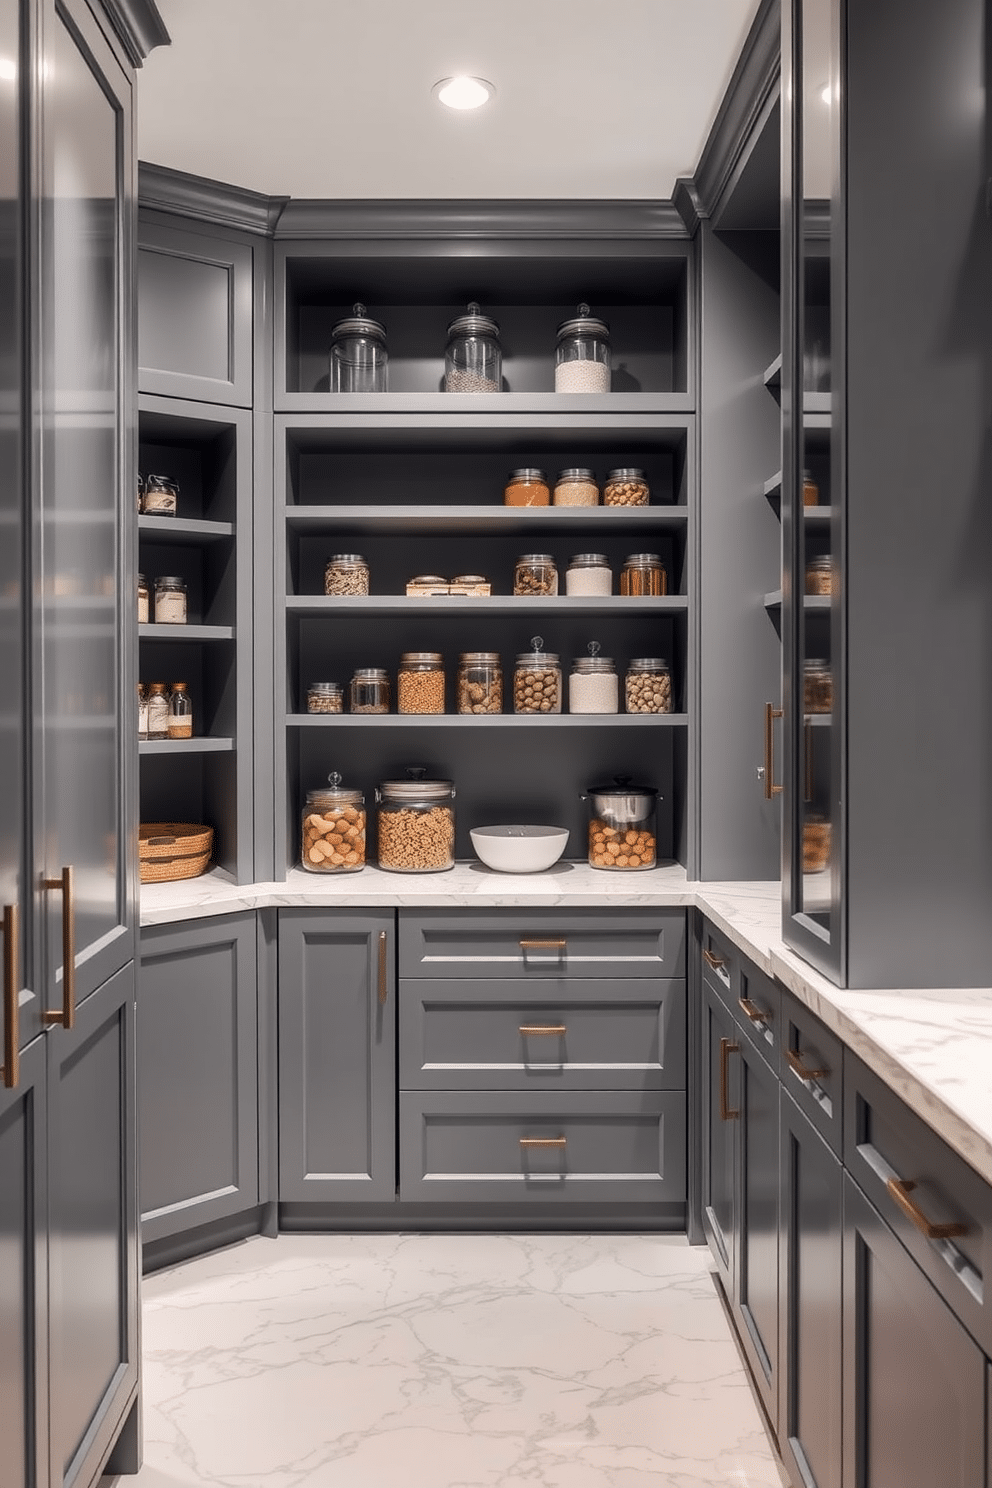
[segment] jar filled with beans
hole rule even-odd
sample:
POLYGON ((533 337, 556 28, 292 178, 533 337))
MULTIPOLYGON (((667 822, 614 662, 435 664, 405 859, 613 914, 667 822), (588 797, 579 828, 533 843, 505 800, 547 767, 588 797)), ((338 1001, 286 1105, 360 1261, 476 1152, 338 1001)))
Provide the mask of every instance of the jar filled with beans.
POLYGON ((589 843, 589 865, 597 869, 628 871, 653 868, 657 861, 657 842, 655 822, 657 793, 655 787, 631 785, 628 777, 616 777, 614 782, 591 788, 586 798, 590 804, 589 843))
POLYGON ((307 695, 307 714, 341 714, 343 710, 342 688, 339 684, 328 682, 317 682, 310 685, 307 695))
POLYGON ((592 469, 576 467, 563 470, 559 475, 554 489, 553 502, 554 506, 598 506, 600 497, 598 486, 592 469))
POLYGON ((402 654, 397 682, 397 711, 401 714, 443 714, 445 710, 445 679, 443 657, 441 653, 431 652, 408 652, 402 654))
POLYGON ((388 674, 384 668, 361 668, 356 670, 351 680, 349 691, 349 709, 352 714, 387 714, 390 709, 390 688, 388 674))
POLYGON ((627 556, 620 574, 620 592, 622 596, 639 597, 659 597, 668 593, 667 571, 658 554, 650 553, 637 553, 627 556))
POLYGON ((559 714, 561 710, 562 682, 559 655, 543 651, 543 637, 533 637, 532 642, 533 651, 517 655, 514 677, 514 714, 559 714))
POLYGON ((673 712, 671 672, 667 661, 662 658, 635 658, 629 662, 625 682, 625 705, 627 714, 667 714, 673 712))
POLYGON ((549 554, 534 553, 521 555, 518 559, 515 566, 513 594, 517 596, 556 596, 558 592, 558 570, 553 556, 549 554))
POLYGON ((829 661, 818 658, 807 658, 804 664, 804 714, 826 714, 833 711, 833 681, 829 661))
POLYGON ((643 506, 650 503, 650 491, 643 470, 626 467, 615 469, 609 472, 603 493, 603 505, 608 506, 643 506))
POLYGON ((525 467, 513 471, 509 477, 504 492, 504 504, 508 506, 549 506, 551 498, 550 488, 545 472, 537 468, 525 467))
POLYGON ((400 872, 431 872, 444 871, 454 866, 455 819, 454 810, 455 786, 451 780, 425 780, 423 768, 407 770, 406 780, 384 782, 377 788, 376 797, 379 804, 378 835, 378 864, 381 869, 400 872))
POLYGON ((502 672, 499 655, 495 652, 468 652, 460 655, 457 681, 458 713, 465 715, 479 715, 498 714, 502 712, 503 690, 502 672))
POLYGON ((358 871, 366 865, 366 815, 363 795, 360 791, 341 787, 341 775, 335 772, 328 776, 330 786, 308 792, 302 817, 301 852, 302 867, 309 872, 325 873, 358 871))
POLYGON ((367 596, 370 591, 368 562, 359 554, 335 554, 327 560, 324 577, 324 593, 328 596, 346 597, 351 596, 367 596))

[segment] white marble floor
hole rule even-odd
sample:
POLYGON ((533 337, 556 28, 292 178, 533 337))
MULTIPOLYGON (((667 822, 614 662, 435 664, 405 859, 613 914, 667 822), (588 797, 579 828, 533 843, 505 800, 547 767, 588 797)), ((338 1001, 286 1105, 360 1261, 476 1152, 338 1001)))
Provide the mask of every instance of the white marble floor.
POLYGON ((389 1235, 361 1234, 259 1238, 149 1278, 144 1289, 145 1465, 137 1477, 119 1479, 121 1488, 492 1488, 777 1488, 783 1482, 708 1271, 708 1254, 673 1235, 389 1235))

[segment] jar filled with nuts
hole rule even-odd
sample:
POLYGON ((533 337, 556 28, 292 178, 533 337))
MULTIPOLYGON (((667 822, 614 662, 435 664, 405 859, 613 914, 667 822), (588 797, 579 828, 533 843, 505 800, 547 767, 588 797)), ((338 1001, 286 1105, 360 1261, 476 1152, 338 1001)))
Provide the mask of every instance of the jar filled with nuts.
POLYGON ((627 467, 615 469, 609 472, 603 493, 603 505, 608 506, 643 506, 649 504, 650 492, 643 470, 627 467))
POLYGON ((445 710, 445 674, 442 654, 434 652, 408 652, 402 654, 397 682, 397 711, 401 714, 443 714, 445 710))
POLYGON ((554 653, 543 651, 543 637, 532 637, 533 651, 517 655, 514 677, 514 714, 559 714, 561 710, 562 683, 559 656, 554 653))
POLYGON ((630 661, 625 680, 625 705, 627 714, 667 714, 672 712, 672 683, 669 665, 664 658, 635 658, 630 661))
POLYGON ((546 506, 550 504, 551 495, 546 473, 540 469, 529 467, 523 467, 512 472, 508 479, 504 492, 504 504, 508 506, 546 506))
POLYGON ((655 823, 657 790, 649 786, 631 785, 629 777, 617 776, 613 782, 590 788, 586 797, 590 804, 589 843, 589 863, 591 867, 609 870, 640 870, 655 867, 657 859, 657 843, 655 823))
POLYGON ((622 596, 639 597, 659 597, 668 594, 667 571, 658 554, 650 553, 636 553, 628 556, 621 571, 620 580, 620 592, 622 596))
POLYGON ((366 865, 366 815, 363 795, 360 791, 341 787, 341 774, 334 772, 329 775, 329 787, 307 792, 302 821, 301 865, 307 871, 321 873, 358 871, 366 865))
POLYGON ((460 655, 457 684, 458 713, 475 715, 498 714, 502 712, 502 671, 498 652, 466 652, 460 655))
POLYGON ((587 468, 576 467, 566 469, 560 472, 554 489, 553 502, 554 506, 597 506, 599 502, 599 489, 593 471, 587 468))
POLYGON ((400 872, 436 872, 453 868, 455 831, 454 810, 455 786, 451 780, 425 780, 423 767, 408 769, 406 780, 384 782, 377 788, 376 798, 379 803, 378 836, 378 864, 381 869, 400 872))
POLYGON ((332 682, 317 682, 310 685, 307 695, 307 714, 341 714, 343 710, 342 689, 340 685, 332 682))
POLYGON ((554 557, 549 554, 534 553, 521 555, 515 564, 513 595, 518 596, 556 596, 558 592, 558 572, 554 557))
POLYGON ((356 670, 351 680, 349 692, 349 706, 351 714, 388 714, 390 707, 390 691, 388 674, 384 668, 361 668, 356 670))
POLYGON ((802 851, 803 859, 803 872, 809 874, 822 872, 828 867, 831 845, 831 822, 818 813, 810 812, 803 823, 802 851))
POLYGON ((804 713, 809 714, 826 714, 833 711, 833 681, 829 660, 818 658, 807 658, 804 664, 804 713))
POLYGON ((325 567, 324 584, 324 593, 328 596, 367 596, 369 592, 369 568, 365 559, 359 554, 335 554, 328 559, 325 567))

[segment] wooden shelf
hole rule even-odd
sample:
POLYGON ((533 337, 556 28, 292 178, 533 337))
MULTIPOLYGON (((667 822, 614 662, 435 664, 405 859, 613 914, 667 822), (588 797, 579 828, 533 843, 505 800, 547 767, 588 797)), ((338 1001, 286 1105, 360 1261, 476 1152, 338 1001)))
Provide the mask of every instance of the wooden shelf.
POLYGON ((158 755, 180 755, 232 752, 235 747, 233 738, 209 737, 202 737, 182 740, 151 740, 139 741, 139 756, 158 755))
POLYGON ((584 614, 617 617, 636 615, 662 616, 684 614, 688 608, 688 598, 682 595, 651 598, 551 596, 541 597, 496 595, 488 597, 454 596, 435 598, 418 598, 396 595, 378 596, 331 597, 315 596, 286 596, 287 612, 303 617, 338 616, 377 618, 423 616, 456 618, 463 615, 546 616, 584 614))
POLYGON ((452 531, 490 533, 505 535, 581 531, 606 535, 662 529, 685 529, 689 515, 686 506, 661 503, 638 508, 618 507, 520 507, 469 505, 422 507, 387 505, 376 507, 346 505, 288 506, 285 514, 288 529, 302 535, 321 535, 332 530, 339 533, 412 535, 452 531))
POLYGON ((139 541, 143 543, 192 545, 218 541, 235 537, 234 523, 211 521, 200 519, 147 515, 138 515, 139 541))
POLYGON ((452 714, 417 715, 380 714, 348 714, 328 715, 286 714, 286 726, 294 728, 336 728, 361 726, 377 729, 465 728, 469 729, 504 728, 604 728, 687 727, 689 716, 683 713, 640 715, 617 714, 599 715, 551 714, 523 715, 505 714, 479 716, 452 714))
POLYGON ((190 624, 163 624, 149 623, 138 625, 139 640, 161 642, 199 642, 232 641, 235 637, 235 630, 233 626, 225 626, 190 624))

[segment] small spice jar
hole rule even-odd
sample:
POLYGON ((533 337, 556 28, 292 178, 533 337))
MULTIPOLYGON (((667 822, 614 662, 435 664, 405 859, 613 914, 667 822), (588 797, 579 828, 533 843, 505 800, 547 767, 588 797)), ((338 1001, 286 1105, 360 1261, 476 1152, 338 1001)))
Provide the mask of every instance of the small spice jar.
POLYGON ((144 686, 139 683, 137 688, 138 700, 138 738, 140 742, 148 739, 148 697, 144 686))
POLYGON ((589 843, 589 863, 591 867, 608 870, 641 870, 654 867, 657 859, 657 842, 655 822, 657 790, 649 786, 631 785, 629 777, 617 776, 612 782, 592 787, 584 798, 590 802, 589 843))
POLYGON ((182 578, 175 576, 161 576, 155 579, 154 590, 154 614, 155 622, 161 624, 187 624, 187 592, 186 585, 182 578))
POLYGON ((569 681, 569 712, 575 714, 612 714, 618 712, 618 679, 613 659, 599 655, 600 647, 598 641, 589 642, 588 656, 575 658, 569 681))
POLYGON ((620 595, 634 597, 659 597, 667 594, 667 571, 658 554, 650 553, 635 553, 628 556, 621 571, 620 580, 620 595))
POLYGON ((650 503, 650 490, 642 470, 627 467, 615 469, 609 472, 603 492, 603 506, 643 506, 650 503))
POLYGON ((806 659, 804 666, 803 688, 804 694, 804 713, 809 714, 820 714, 831 713, 833 706, 833 680, 829 662, 824 659, 806 659))
POLYGON ((448 870, 454 866, 455 821, 454 812, 455 785, 451 780, 425 780, 423 767, 409 769, 405 780, 384 782, 375 790, 379 807, 378 830, 378 865, 384 870, 402 872, 432 872, 448 870))
POLYGON ((561 696, 562 692, 559 656, 555 653, 543 651, 543 637, 535 636, 531 643, 533 648, 532 652, 517 654, 514 677, 514 713, 519 714, 559 714, 561 710, 561 696))
POLYGON ((145 575, 139 573, 137 577, 137 616, 139 625, 149 623, 150 617, 150 593, 145 575))
POLYGON ((149 474, 144 479, 140 500, 140 510, 143 515, 172 516, 177 515, 179 488, 175 482, 164 476, 149 474))
POLYGON ((387 390, 388 372, 388 358, 385 327, 380 323, 367 317, 366 308, 362 303, 355 303, 352 315, 338 322, 333 328, 330 355, 330 373, 329 384, 331 393, 383 393, 387 390))
POLYGON ((805 593, 809 596, 829 596, 833 594, 834 571, 833 561, 831 555, 823 555, 811 559, 807 562, 805 572, 805 593))
POLYGON ((559 475, 553 492, 553 505, 558 506, 595 506, 599 504, 599 491, 593 471, 587 468, 576 467, 565 469, 559 475))
POLYGON ((403 652, 401 659, 397 682, 397 711, 401 714, 443 714, 445 710, 445 679, 443 657, 440 652, 403 652))
POLYGON ((831 822, 817 813, 809 813, 803 823, 802 850, 804 873, 818 873, 824 871, 829 863, 831 843, 831 822))
POLYGON ((549 506, 551 497, 550 489, 545 471, 530 467, 523 467, 511 472, 504 490, 504 506, 549 506))
POLYGON ((809 469, 803 469, 803 506, 815 506, 819 505, 819 491, 818 484, 809 469))
POLYGON ((457 681, 457 710, 459 714, 485 715, 502 713, 503 681, 499 653, 483 651, 460 654, 457 681))
POLYGON ((558 325, 555 361, 555 393, 580 393, 603 394, 610 392, 611 380, 609 330, 605 322, 591 315, 589 304, 582 303, 577 308, 577 316, 558 325))
POLYGON ((169 704, 165 682, 151 682, 147 688, 147 739, 152 740, 162 740, 168 738, 169 704))
POLYGON ((187 739, 193 737, 193 707, 187 691, 188 684, 184 682, 172 683, 169 701, 168 712, 167 735, 169 739, 187 739))
POLYGON ((328 596, 367 596, 369 592, 369 566, 364 558, 357 554, 336 554, 328 558, 325 568, 324 581, 324 593, 328 596))
POLYGON ((388 714, 390 706, 390 691, 388 675, 385 669, 377 668, 362 668, 356 670, 351 680, 349 692, 349 709, 352 714, 388 714))
POLYGON ((516 596, 554 596, 558 594, 558 572, 554 557, 549 554, 534 553, 521 555, 515 565, 513 593, 516 596))
POLYGON ((606 555, 598 553, 584 553, 575 555, 570 559, 565 578, 565 588, 567 596, 610 596, 612 592, 612 572, 606 555))
POLYGON ((339 684, 331 682, 316 682, 309 686, 307 694, 307 714, 341 714, 343 710, 343 702, 342 689, 339 684))
POLYGON ((341 787, 341 774, 334 772, 328 776, 329 787, 308 791, 302 816, 301 849, 301 864, 305 870, 318 873, 358 871, 366 865, 366 815, 363 795, 360 791, 341 787))
POLYGON ((445 391, 449 393, 499 393, 502 388, 502 359, 498 323, 482 314, 480 305, 470 301, 466 313, 451 322, 448 328, 448 341, 445 356, 445 391))
POLYGON ((671 674, 668 662, 663 658, 634 658, 629 662, 625 680, 625 706, 627 714, 667 714, 673 712, 671 674))

